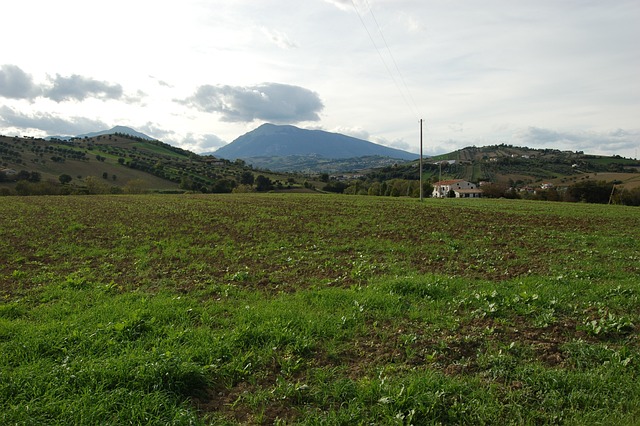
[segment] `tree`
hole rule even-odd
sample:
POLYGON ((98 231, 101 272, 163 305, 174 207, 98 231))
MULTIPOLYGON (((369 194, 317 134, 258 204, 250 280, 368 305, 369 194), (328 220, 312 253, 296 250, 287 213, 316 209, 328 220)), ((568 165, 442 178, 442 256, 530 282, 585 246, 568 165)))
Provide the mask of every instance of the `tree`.
POLYGON ((107 184, 100 181, 96 177, 92 176, 88 176, 85 180, 86 187, 89 194, 104 194, 109 193, 109 187, 107 184))
POLYGON ((382 195, 380 194, 381 190, 381 186, 380 182, 375 182, 369 187, 368 191, 368 195, 377 196, 382 195))
POLYGON ((249 171, 243 171, 238 180, 240 184, 245 185, 253 185, 255 181, 255 178, 253 173, 249 171))
POLYGON ((273 189, 273 185, 271 181, 268 177, 265 177, 264 175, 260 175, 255 179, 256 189, 256 190, 260 192, 264 191, 268 191, 273 189))
POLYGON ((22 179, 18 181, 15 187, 15 190, 18 195, 22 195, 23 196, 27 195, 31 195, 31 186, 27 180, 22 179))
POLYGON ((193 180, 189 177, 185 176, 181 178, 181 182, 180 183, 179 188, 185 190, 193 190, 194 188, 194 184, 193 180))
POLYGON ((429 182, 425 180, 424 182, 423 180, 423 196, 426 197, 431 197, 432 194, 434 189, 433 185, 429 182))
POLYGON ((62 185, 67 184, 71 182, 73 178, 69 175, 67 174, 61 174, 58 179, 62 185))
POLYGON ((215 182, 211 188, 211 192, 216 193, 231 193, 236 185, 237 184, 233 181, 229 179, 220 179, 216 181, 215 182))
POLYGON ((131 194, 141 194, 147 192, 147 182, 142 179, 130 179, 127 183, 123 188, 124 192, 131 194))
POLYGON ((20 181, 24 180, 28 181, 29 180, 31 175, 30 172, 29 172, 25 170, 20 170, 16 175, 16 181, 20 181))
POLYGON ((497 183, 490 183, 492 184, 483 185, 482 189, 483 191, 482 196, 486 198, 499 198, 504 197, 506 192, 509 189, 505 185, 497 183))
POLYGON ((569 187, 567 191, 567 195, 569 199, 590 203, 600 203, 604 204, 608 203, 613 188, 613 184, 602 181, 597 182, 593 181, 583 181, 569 187))
POLYGON ((328 192, 340 193, 343 193, 344 191, 349 185, 343 182, 339 181, 331 181, 321 189, 328 192))
POLYGON ((640 206, 640 186, 632 189, 625 189, 621 192, 617 193, 616 199, 622 204, 632 206, 640 206))

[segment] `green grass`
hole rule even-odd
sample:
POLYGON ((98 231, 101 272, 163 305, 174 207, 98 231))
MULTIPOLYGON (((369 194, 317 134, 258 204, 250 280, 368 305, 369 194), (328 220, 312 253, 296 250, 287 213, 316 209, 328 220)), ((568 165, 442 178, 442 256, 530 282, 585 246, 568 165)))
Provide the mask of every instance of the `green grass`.
POLYGON ((403 200, 371 197, 242 194, 225 196, 6 197, 0 205, 0 292, 0 424, 489 424, 637 424, 640 420, 640 351, 637 328, 640 306, 640 217, 635 209, 616 206, 576 205, 500 200, 403 200))

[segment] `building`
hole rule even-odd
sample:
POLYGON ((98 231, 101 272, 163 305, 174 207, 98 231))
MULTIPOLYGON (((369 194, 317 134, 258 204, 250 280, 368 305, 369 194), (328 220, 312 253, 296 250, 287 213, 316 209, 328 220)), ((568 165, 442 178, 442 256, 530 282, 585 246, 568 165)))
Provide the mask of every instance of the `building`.
POLYGON ((446 180, 437 182, 433 184, 434 188, 432 195, 435 198, 445 198, 449 197, 462 198, 481 198, 482 190, 477 188, 476 184, 459 179, 455 179, 453 180, 446 180))

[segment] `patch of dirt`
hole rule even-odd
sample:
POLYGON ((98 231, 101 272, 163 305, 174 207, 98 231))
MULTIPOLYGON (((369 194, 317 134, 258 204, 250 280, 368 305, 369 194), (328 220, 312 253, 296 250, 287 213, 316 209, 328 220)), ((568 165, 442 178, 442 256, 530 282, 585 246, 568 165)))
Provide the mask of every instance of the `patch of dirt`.
POLYGON ((316 356, 316 362, 322 366, 331 366, 343 368, 347 376, 355 380, 369 373, 377 366, 395 365, 399 367, 437 369, 449 375, 470 374, 480 373, 481 369, 477 361, 479 356, 491 347, 508 347, 513 341, 529 353, 529 359, 538 361, 549 367, 566 367, 566 355, 562 349, 562 345, 576 339, 591 341, 591 337, 577 329, 575 320, 568 319, 546 327, 533 327, 526 318, 516 318, 507 325, 502 324, 491 318, 481 318, 462 323, 455 331, 445 330, 430 335, 422 326, 411 329, 393 330, 389 325, 383 326, 349 342, 346 349, 337 356, 329 356, 323 352, 316 356), (413 342, 406 342, 406 336, 412 336, 413 342))
POLYGON ((254 393, 270 385, 265 381, 261 384, 252 384, 245 382, 241 382, 227 389, 208 389, 205 396, 201 396, 192 400, 193 405, 204 415, 212 413, 216 413, 227 419, 232 419, 240 424, 249 425, 271 425, 278 419, 285 420, 288 422, 294 421, 298 414, 297 410, 287 401, 272 400, 260 410, 250 406, 243 401, 243 397, 254 393))

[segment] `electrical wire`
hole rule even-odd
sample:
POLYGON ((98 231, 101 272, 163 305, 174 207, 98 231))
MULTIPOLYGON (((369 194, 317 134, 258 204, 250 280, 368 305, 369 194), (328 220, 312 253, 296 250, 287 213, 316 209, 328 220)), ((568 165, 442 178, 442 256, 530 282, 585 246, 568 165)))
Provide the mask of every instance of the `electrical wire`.
POLYGON ((389 66, 369 29, 366 24, 364 19, 357 6, 355 0, 351 0, 352 5, 362 24, 387 71, 408 107, 413 110, 414 113, 420 116, 418 108, 412 96, 408 86, 387 42, 383 32, 373 12, 373 10, 368 0, 363 0, 370 14, 387 51, 389 56, 402 83, 403 87, 401 87, 389 66))

